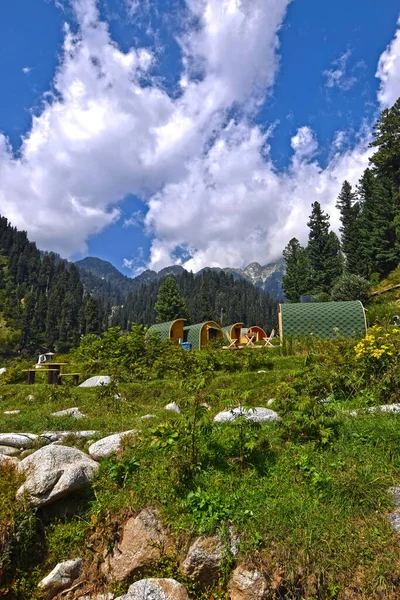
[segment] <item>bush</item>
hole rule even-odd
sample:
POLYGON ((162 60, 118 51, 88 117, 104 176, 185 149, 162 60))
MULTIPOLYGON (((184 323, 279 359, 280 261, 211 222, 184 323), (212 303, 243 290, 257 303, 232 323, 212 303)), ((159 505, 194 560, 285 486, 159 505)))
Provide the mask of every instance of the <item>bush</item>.
POLYGON ((350 301, 359 300, 363 303, 368 302, 370 284, 367 280, 357 275, 345 273, 338 279, 333 288, 331 294, 331 300, 336 301, 350 301))

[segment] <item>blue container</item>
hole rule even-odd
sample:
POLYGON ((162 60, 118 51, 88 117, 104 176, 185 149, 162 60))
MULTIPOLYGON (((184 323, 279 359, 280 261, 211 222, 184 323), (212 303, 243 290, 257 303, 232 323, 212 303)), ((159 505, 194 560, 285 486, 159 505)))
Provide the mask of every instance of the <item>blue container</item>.
POLYGON ((186 350, 191 350, 192 348, 192 344, 189 342, 182 342, 181 345, 182 348, 186 350))

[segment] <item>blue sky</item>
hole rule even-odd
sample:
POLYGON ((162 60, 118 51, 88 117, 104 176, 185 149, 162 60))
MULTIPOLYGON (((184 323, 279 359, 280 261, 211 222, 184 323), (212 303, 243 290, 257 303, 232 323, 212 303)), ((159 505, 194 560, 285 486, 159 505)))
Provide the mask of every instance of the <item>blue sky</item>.
POLYGON ((400 96, 400 36, 398 32, 399 2, 386 0, 384 4, 369 0, 325 2, 314 0, 178 0, 137 2, 133 0, 34 0, 16 0, 0 4, 0 211, 45 249, 53 249, 71 259, 94 255, 109 261, 129 275, 148 267, 158 269, 177 261, 194 270, 207 266, 243 266, 255 260, 264 264, 276 258, 293 234, 305 241, 307 217, 311 202, 318 199, 331 215, 332 226, 337 227, 335 199, 344 177, 355 183, 368 162, 368 141, 376 114, 400 96))

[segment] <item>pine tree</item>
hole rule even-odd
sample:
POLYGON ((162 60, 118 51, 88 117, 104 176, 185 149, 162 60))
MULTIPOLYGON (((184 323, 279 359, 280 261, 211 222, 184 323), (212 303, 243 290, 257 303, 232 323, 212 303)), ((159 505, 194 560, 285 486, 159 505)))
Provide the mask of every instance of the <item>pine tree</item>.
POLYGON ((352 187, 348 181, 344 181, 336 206, 340 211, 340 218, 342 225, 340 229, 341 235, 341 247, 346 258, 345 265, 345 271, 352 274, 359 274, 361 266, 361 259, 359 233, 360 209, 359 203, 356 201, 357 195, 352 191, 352 187))
POLYGON ((298 302, 301 296, 306 294, 309 290, 310 280, 310 266, 305 248, 301 246, 299 242, 296 238, 292 238, 284 250, 283 255, 286 262, 286 273, 283 279, 283 288, 286 298, 293 302, 298 302))
POLYGON ((312 204, 312 210, 308 224, 310 229, 307 250, 307 254, 310 265, 311 287, 314 294, 324 293, 329 294, 334 283, 341 273, 342 267, 342 259, 340 253, 340 245, 335 234, 331 235, 329 229, 329 216, 322 211, 319 201, 312 204))
POLYGON ((157 317, 156 321, 159 323, 166 322, 179 318, 185 318, 187 311, 185 303, 180 294, 180 291, 174 278, 169 276, 160 286, 155 306, 155 310, 157 313, 157 317))

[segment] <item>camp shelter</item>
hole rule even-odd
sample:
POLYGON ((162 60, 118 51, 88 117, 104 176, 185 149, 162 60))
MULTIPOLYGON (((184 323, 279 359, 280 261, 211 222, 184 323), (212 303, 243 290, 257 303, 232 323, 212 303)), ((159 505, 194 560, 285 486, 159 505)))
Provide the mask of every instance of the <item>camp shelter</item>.
POLYGON ((366 320, 364 307, 360 301, 347 301, 343 302, 301 303, 285 303, 279 305, 279 325, 281 341, 285 335, 296 337, 314 335, 321 338, 350 337, 364 336, 366 332, 366 320))
POLYGON ((168 322, 153 325, 148 329, 147 334, 159 333, 161 340, 170 339, 172 342, 177 343, 184 338, 184 327, 185 319, 175 319, 175 320, 168 322))
POLYGON ((260 327, 258 326, 253 326, 249 328, 248 327, 247 333, 248 337, 255 336, 253 341, 255 342, 259 342, 264 340, 267 336, 266 332, 260 327))
POLYGON ((192 349, 200 349, 207 345, 211 341, 223 338, 223 332, 220 326, 213 321, 207 321, 205 322, 184 327, 184 341, 191 343, 192 349))
POLYGON ((245 324, 241 323, 235 323, 235 324, 223 327, 222 330, 224 334, 227 334, 229 341, 234 340, 236 340, 238 344, 239 343, 240 343, 242 335, 242 330, 245 324))

